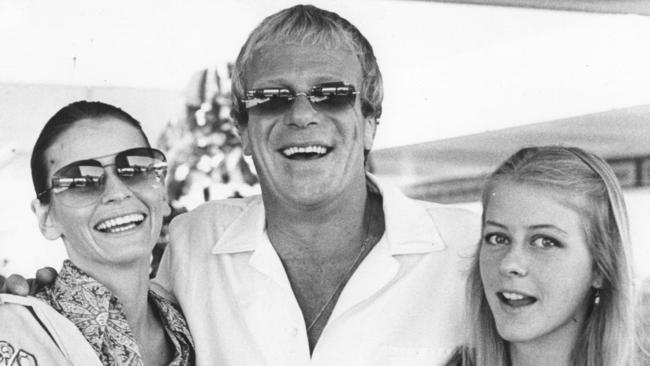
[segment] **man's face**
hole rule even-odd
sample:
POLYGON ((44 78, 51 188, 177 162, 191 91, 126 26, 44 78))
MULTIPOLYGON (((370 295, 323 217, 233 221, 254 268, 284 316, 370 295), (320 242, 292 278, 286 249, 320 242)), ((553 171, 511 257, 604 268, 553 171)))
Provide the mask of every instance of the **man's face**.
MULTIPOLYGON (((248 122, 241 131, 245 152, 252 155, 261 180, 263 193, 268 198, 297 208, 317 207, 331 203, 352 187, 363 187, 365 183, 364 162, 364 148, 370 150, 374 136, 375 122, 373 118, 362 117, 359 96, 338 108, 322 108, 311 104, 307 97, 300 95, 284 110, 272 111, 254 107, 248 110, 248 122)), ((246 89, 275 88, 286 88, 295 93, 308 93, 312 87, 325 83, 340 82, 352 85, 358 92, 361 87, 362 77, 361 66, 354 53, 341 49, 327 49, 323 47, 282 44, 265 47, 257 51, 249 68, 246 89)))

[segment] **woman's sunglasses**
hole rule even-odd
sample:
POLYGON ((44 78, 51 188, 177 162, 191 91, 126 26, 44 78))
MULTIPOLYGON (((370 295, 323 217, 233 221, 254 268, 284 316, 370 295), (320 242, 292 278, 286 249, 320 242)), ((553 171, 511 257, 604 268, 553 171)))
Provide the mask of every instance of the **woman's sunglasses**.
POLYGON ((51 187, 39 193, 37 198, 52 191, 65 206, 78 207, 89 205, 95 202, 103 193, 106 179, 105 168, 114 165, 116 174, 126 186, 135 191, 140 191, 150 189, 164 180, 167 169, 166 157, 161 151, 144 147, 125 150, 116 154, 114 164, 103 164, 96 159, 107 157, 113 154, 92 159, 83 160, 74 162, 58 170, 51 179, 51 187))
POLYGON ((305 96, 309 101, 313 108, 321 112, 325 112, 329 113, 338 112, 354 104, 356 96, 359 92, 355 90, 354 86, 340 82, 330 82, 313 86, 308 93, 296 93, 286 88, 272 88, 254 89, 246 91, 245 96, 242 100, 244 106, 246 110, 254 110, 259 113, 273 115, 282 114, 291 108, 294 101, 300 96, 305 96))

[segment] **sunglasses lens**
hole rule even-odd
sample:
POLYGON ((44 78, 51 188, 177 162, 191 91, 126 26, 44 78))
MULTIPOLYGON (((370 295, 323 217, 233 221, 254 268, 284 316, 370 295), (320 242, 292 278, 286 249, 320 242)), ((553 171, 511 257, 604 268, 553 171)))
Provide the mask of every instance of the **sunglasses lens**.
POLYGON ((88 160, 74 163, 63 168, 56 173, 52 180, 52 190, 60 199, 65 205, 74 206, 83 206, 94 202, 101 193, 104 179, 104 170, 100 163, 94 160, 88 160))
POLYGON ((256 89, 247 91, 244 101, 245 108, 260 114, 275 115, 285 113, 291 106, 298 97, 302 95, 307 97, 313 107, 321 112, 334 113, 339 112, 353 105, 357 94, 353 86, 339 82, 333 82, 329 83, 324 83, 313 87, 309 93, 299 93, 295 95, 288 89, 256 89))
POLYGON ((333 113, 334 112, 340 111, 350 106, 354 103, 355 97, 354 93, 347 95, 327 95, 317 99, 312 102, 315 107, 321 111, 333 113))
POLYGON ((257 105, 256 108, 260 113, 269 114, 277 114, 284 113, 290 107, 293 102, 293 97, 289 96, 275 96, 268 98, 268 100, 257 105))
POLYGON ((279 88, 268 88, 266 89, 261 89, 249 90, 246 94, 246 98, 244 102, 245 108, 261 114, 279 114, 283 113, 290 108, 294 97, 292 93, 289 89, 279 88))
MULTIPOLYGON (((52 191, 63 204, 72 207, 79 207, 92 204, 103 194, 106 177, 105 172, 106 167, 96 160, 86 160, 73 163, 59 170, 52 179, 52 191)), ((115 172, 126 186, 135 191, 141 191, 160 187, 164 180, 167 169, 166 159, 163 153, 157 150, 148 148, 135 148, 118 153, 115 157, 115 172)))
POLYGON ((123 182, 133 189, 151 189, 149 188, 160 186, 164 180, 167 169, 166 159, 163 153, 157 150, 148 148, 138 148, 125 151, 117 155, 115 163, 117 173, 121 178, 123 182))

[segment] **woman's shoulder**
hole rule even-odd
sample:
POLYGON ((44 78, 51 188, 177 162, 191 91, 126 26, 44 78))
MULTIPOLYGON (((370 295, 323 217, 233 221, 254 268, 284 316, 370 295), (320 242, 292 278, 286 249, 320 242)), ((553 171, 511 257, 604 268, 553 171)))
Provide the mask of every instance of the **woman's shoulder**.
POLYGON ((83 336, 72 323, 44 302, 34 297, 26 297, 4 294, 0 294, 0 357, 0 361, 6 361, 6 364, 28 364, 67 365, 101 365, 96 355, 83 336))

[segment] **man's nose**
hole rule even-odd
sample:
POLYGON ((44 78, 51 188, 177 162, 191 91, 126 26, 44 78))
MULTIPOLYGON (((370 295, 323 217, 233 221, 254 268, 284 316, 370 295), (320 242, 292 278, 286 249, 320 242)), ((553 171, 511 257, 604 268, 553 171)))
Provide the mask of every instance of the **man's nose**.
POLYGON ((511 276, 522 277, 528 275, 528 255, 524 246, 518 243, 512 243, 507 250, 507 251, 501 260, 499 266, 499 272, 504 276, 511 276))
POLYGON ((287 125, 302 128, 312 125, 318 124, 318 112, 317 112, 307 96, 303 94, 298 94, 293 102, 290 110, 285 117, 285 121, 287 125))
POLYGON ((114 202, 118 202, 132 196, 132 191, 113 170, 114 169, 107 168, 105 174, 105 178, 102 196, 101 200, 103 204, 114 202))

